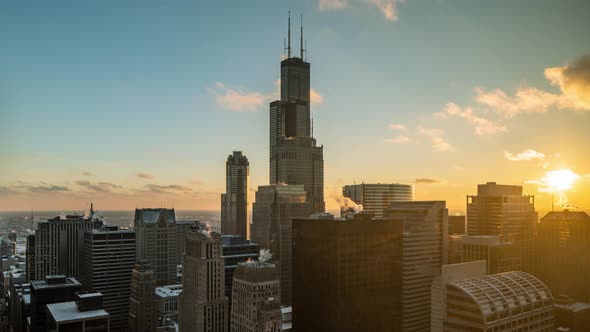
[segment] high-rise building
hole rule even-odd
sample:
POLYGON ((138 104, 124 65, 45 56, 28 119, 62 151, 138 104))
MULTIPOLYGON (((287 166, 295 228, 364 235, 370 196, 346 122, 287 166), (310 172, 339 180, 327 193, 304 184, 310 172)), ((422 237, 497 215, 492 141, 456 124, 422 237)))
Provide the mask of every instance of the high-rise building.
POLYGON ((127 331, 129 307, 130 289, 132 270, 136 261, 135 246, 135 232, 131 230, 121 230, 116 226, 105 226, 97 230, 87 230, 84 235, 84 250, 81 271, 81 281, 85 289, 100 292, 103 296, 104 309, 109 312, 109 327, 111 332, 127 331))
POLYGON ((555 331, 553 300, 551 292, 541 281, 529 274, 519 271, 503 273, 466 279, 447 283, 446 288, 446 316, 444 322, 444 332, 477 331, 540 331, 551 332, 555 331))
POLYGON ((31 287, 30 291, 31 303, 30 332, 41 332, 49 330, 48 323, 48 319, 47 304, 71 301, 75 301, 75 293, 82 290, 82 285, 76 279, 62 275, 47 276, 42 280, 35 280, 31 281, 31 287))
POLYGON ((453 235, 449 237, 449 264, 463 263, 482 260, 486 261, 486 274, 492 274, 522 270, 520 245, 518 246, 497 236, 479 236, 457 235, 453 235))
POLYGON ((39 280, 43 279, 48 275, 54 275, 61 274, 78 278, 80 274, 80 256, 82 252, 83 239, 83 235, 86 230, 99 229, 103 224, 102 219, 95 217, 93 209, 91 208, 90 216, 87 217, 75 214, 62 217, 59 216, 46 221, 38 222, 38 228, 35 232, 35 236, 34 241, 29 240, 27 244, 34 244, 34 265, 31 269, 35 272, 31 277, 35 280, 39 280))
POLYGON ((226 193, 221 194, 221 234, 239 235, 246 239, 250 239, 250 223, 248 219, 249 204, 248 200, 249 184, 249 162, 246 156, 240 151, 233 151, 233 154, 228 156, 226 163, 226 193))
POLYGON ((26 249, 26 281, 30 281, 35 279, 36 274, 35 273, 35 238, 35 234, 31 234, 27 236, 26 249))
POLYGON ((290 305, 292 301, 292 261, 292 218, 304 218, 309 216, 312 211, 311 205, 306 199, 306 193, 303 185, 274 184, 267 186, 259 186, 256 195, 256 201, 253 205, 252 239, 262 248, 269 249, 273 257, 271 261, 277 265, 281 278, 281 300, 283 305, 290 305))
POLYGON ((280 286, 279 275, 275 265, 266 262, 252 261, 253 262, 239 263, 234 275, 233 284, 231 320, 231 331, 236 332, 280 332, 282 324, 280 300, 280 286))
POLYGON ((231 311, 232 288, 234 272, 239 263, 257 259, 259 255, 259 247, 257 244, 245 239, 241 236, 237 235, 222 235, 223 255, 225 274, 225 296, 228 298, 230 306, 229 310, 231 311))
POLYGON ((158 321, 167 324, 178 324, 179 301, 182 290, 182 285, 167 285, 169 286, 157 287, 155 290, 156 316, 158 321))
POLYGON ((99 332, 110 332, 109 325, 110 314, 103 308, 102 294, 99 292, 76 292, 74 301, 47 304, 48 318, 48 327, 47 331, 56 331, 99 332))
POLYGON ((466 232, 466 219, 464 215, 454 215, 448 217, 449 225, 449 229, 448 233, 449 235, 458 234, 465 234, 466 232))
POLYGON ((488 235, 499 236, 504 240, 508 241, 520 247, 522 268, 523 271, 531 272, 533 263, 533 236, 538 217, 534 204, 534 195, 523 195, 522 185, 500 185, 493 182, 488 183, 478 185, 478 192, 476 196, 467 195, 467 234, 471 236, 478 235, 488 235))
POLYGON ((535 256, 538 260, 535 270, 535 275, 539 278, 550 288, 554 295, 558 296, 565 295, 577 301, 590 303, 590 256, 586 253, 590 252, 590 216, 582 211, 574 211, 564 210, 547 213, 541 220, 537 227, 536 251, 535 256))
POLYGON ((155 291, 156 283, 155 274, 151 267, 150 263, 146 260, 140 260, 135 265, 132 271, 130 290, 131 288, 129 304, 128 328, 130 332, 151 332, 155 330, 156 325, 155 296, 155 291))
MULTIPOLYGON (((281 100, 270 102, 270 134, 269 138, 270 158, 270 184, 286 183, 291 185, 296 184, 303 184, 306 192, 307 200, 310 204, 313 212, 321 212, 325 210, 324 193, 324 187, 323 146, 318 146, 313 134, 313 127, 310 114, 310 64, 304 60, 304 52, 302 44, 300 57, 291 56, 290 37, 289 39, 287 56, 281 63, 281 100)), ((290 18, 289 20, 289 37, 290 35, 290 18)))
POLYGON ((556 331, 561 332, 586 332, 590 327, 590 304, 586 303, 578 302, 566 296, 559 296, 554 299, 555 301, 554 307, 555 309, 555 323, 556 331))
MULTIPOLYGON (((383 217, 383 211, 389 207, 392 202, 397 201, 410 201, 414 200, 414 185, 397 184, 385 184, 377 183, 369 184, 361 183, 363 184, 345 185, 342 189, 342 195, 348 198, 357 204, 362 206, 364 211, 374 214, 375 217, 383 217)), ((347 207, 341 207, 341 214, 345 212, 344 209, 347 207)))
POLYGON ((481 277, 486 276, 486 265, 485 261, 473 261, 473 262, 454 264, 449 264, 441 266, 441 273, 434 278, 431 289, 431 323, 430 332, 443 332, 443 323, 446 318, 447 311, 446 309, 447 303, 446 298, 447 284, 454 281, 458 281, 470 278, 481 277))
POLYGON ((147 209, 135 209, 134 227, 136 234, 136 252, 138 260, 148 260, 155 274, 156 280, 156 286, 163 286, 177 283, 177 267, 181 262, 181 256, 183 252, 183 248, 184 234, 190 230, 192 226, 198 225, 198 221, 177 221, 174 209, 152 208, 147 209))
POLYGON ((180 331, 213 332, 227 332, 228 312, 228 301, 225 297, 224 268, 224 262, 222 254, 221 234, 195 228, 193 232, 187 232, 185 242, 186 248, 184 256, 182 285, 183 291, 181 295, 180 314, 180 331))

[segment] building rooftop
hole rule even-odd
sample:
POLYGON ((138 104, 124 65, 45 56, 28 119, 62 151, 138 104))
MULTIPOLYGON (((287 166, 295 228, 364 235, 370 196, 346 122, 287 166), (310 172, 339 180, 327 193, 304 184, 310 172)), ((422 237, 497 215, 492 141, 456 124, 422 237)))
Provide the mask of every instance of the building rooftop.
POLYGON ((74 300, 70 302, 66 302, 47 304, 47 308, 49 312, 53 318, 57 323, 63 323, 68 322, 85 320, 92 319, 105 318, 109 316, 109 313, 103 309, 94 310, 86 311, 79 311, 74 300))
POLYGON ((239 263, 235 271, 234 276, 234 280, 238 279, 249 282, 263 282, 278 281, 279 277, 276 266, 270 263, 262 263, 258 261, 253 261, 249 262, 239 263))
POLYGON ((62 275, 49 275, 43 280, 35 280, 31 281, 31 288, 39 290, 42 289, 46 289, 68 287, 72 287, 81 286, 81 283, 73 277, 66 277, 62 275))
POLYGON ((572 303, 556 303, 554 306, 557 308, 564 309, 569 311, 578 312, 588 310, 590 310, 590 304, 586 303, 576 302, 572 303))
POLYGON ((175 213, 174 209, 156 208, 146 208, 144 209, 136 209, 135 212, 135 219, 134 217, 135 222, 142 222, 148 224, 152 223, 157 223, 158 221, 162 221, 170 223, 175 223, 175 213))
POLYGON ((160 287, 156 287, 155 292, 157 296, 165 298, 166 297, 175 297, 179 296, 182 292, 182 285, 178 284, 180 285, 171 285, 160 287))

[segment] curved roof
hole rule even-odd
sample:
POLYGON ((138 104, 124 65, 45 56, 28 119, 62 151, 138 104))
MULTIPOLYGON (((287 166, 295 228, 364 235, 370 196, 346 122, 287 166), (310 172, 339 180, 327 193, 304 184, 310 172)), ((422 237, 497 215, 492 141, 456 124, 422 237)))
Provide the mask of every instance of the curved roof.
POLYGON ((449 286, 458 289, 473 300, 479 307, 485 321, 489 322, 520 314, 546 307, 553 307, 553 299, 550 290, 537 278, 527 273, 519 271, 509 272, 468 279, 449 283, 449 286))

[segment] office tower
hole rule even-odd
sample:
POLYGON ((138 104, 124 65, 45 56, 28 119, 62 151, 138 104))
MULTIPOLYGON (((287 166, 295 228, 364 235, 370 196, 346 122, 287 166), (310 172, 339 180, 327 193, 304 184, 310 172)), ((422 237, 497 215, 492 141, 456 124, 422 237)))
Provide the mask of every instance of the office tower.
POLYGON ((257 259, 259 255, 259 247, 257 244, 245 239, 241 236, 237 235, 222 235, 221 239, 223 248, 222 247, 223 252, 225 281, 225 296, 229 299, 229 309, 231 313, 232 286, 234 273, 239 263, 257 259))
POLYGON ((280 301, 280 284, 278 271, 274 264, 257 261, 240 263, 236 269, 233 281, 233 292, 231 318, 231 331, 238 332, 280 332, 282 324, 280 301))
POLYGON ((578 302, 566 296, 559 296, 554 299, 555 319, 555 323, 556 331, 561 332, 586 332, 590 326, 590 304, 578 302))
POLYGON ((430 328, 430 303, 431 297, 430 290, 432 281, 440 272, 440 266, 447 264, 448 218, 448 212, 445 201, 395 201, 384 212, 385 218, 390 218, 398 223, 401 241, 397 249, 402 251, 396 255, 401 258, 397 266, 398 272, 395 280, 396 284, 396 297, 401 299, 401 310, 397 311, 393 318, 396 322, 398 330, 409 331, 423 331, 430 328))
POLYGON ((472 262, 455 264, 449 264, 441 266, 441 273, 433 279, 431 290, 431 323, 430 332, 443 332, 443 323, 446 318, 446 308, 447 304, 446 299, 446 285, 451 282, 472 278, 486 276, 486 265, 485 261, 476 261, 472 262))
POLYGON ((8 256, 15 255, 16 253, 16 243, 11 240, 7 238, 0 237, 0 256, 8 256))
POLYGON ((248 190, 249 192, 249 162, 246 156, 243 155, 241 151, 233 151, 233 154, 228 156, 226 163, 226 193, 221 195, 221 234, 239 235, 246 239, 250 239, 250 223, 248 219, 249 213, 248 190))
POLYGON ((48 275, 42 280, 35 280, 31 281, 30 291, 31 303, 30 332, 41 332, 50 330, 47 325, 48 319, 47 304, 71 301, 75 301, 75 293, 82 290, 82 285, 76 279, 62 275, 48 275))
POLYGON ((186 246, 184 258, 182 283, 183 291, 181 295, 180 318, 180 325, 181 331, 212 332, 227 332, 228 308, 228 301, 225 297, 224 270, 224 261, 222 255, 221 235, 219 233, 196 229, 186 234, 185 244, 186 246))
POLYGON ((535 273, 551 290, 555 296, 566 295, 578 301, 590 303, 590 258, 587 253, 590 252, 590 216, 582 211, 574 211, 565 210, 547 213, 541 220, 537 227, 536 254, 537 261, 535 273))
POLYGON ((175 215, 174 209, 166 209, 162 208, 156 209, 148 208, 150 209, 136 209, 135 213, 134 226, 136 234, 136 251, 138 260, 148 260, 156 276, 156 286, 163 286, 177 283, 177 266, 181 264, 182 242, 184 238, 184 234, 193 226, 197 225, 198 221, 177 221, 175 215))
POLYGON ((9 311, 8 315, 9 319, 13 326, 17 325, 19 313, 20 306, 19 305, 19 298, 24 286, 22 285, 26 283, 26 276, 22 269, 15 269, 10 271, 10 275, 8 288, 8 292, 4 293, 7 295, 7 302, 9 311))
POLYGON ((48 316, 48 331, 104 332, 108 332, 110 315, 103 307, 102 294, 99 292, 76 292, 74 301, 48 304, 47 306, 48 316))
POLYGON ((36 235, 32 234, 27 236, 26 249, 26 281, 30 281, 35 279, 35 236, 36 235))
POLYGON ((129 304, 128 328, 130 332, 153 332, 156 326, 155 307, 155 293, 156 281, 155 274, 151 267, 150 263, 146 260, 140 260, 135 265, 132 271, 130 290, 131 288, 129 304))
POLYGON ((520 271, 522 268, 520 246, 516 245, 497 236, 479 236, 457 235, 451 235, 449 238, 449 264, 463 263, 482 260, 486 261, 486 274, 492 274, 513 271, 520 271))
MULTIPOLYGON (((304 185, 307 199, 313 212, 321 212, 325 210, 324 195, 324 187, 323 146, 317 146, 316 140, 313 136, 313 127, 310 114, 310 64, 304 60, 304 52, 302 42, 300 57, 291 56, 290 38, 289 38, 287 56, 281 63, 281 100, 270 102, 270 133, 269 137, 270 163, 270 184, 286 183, 291 185, 298 184, 304 185)), ((290 37, 290 18, 289 20, 289 35, 290 37)))
POLYGON ((127 330, 128 321, 131 275, 136 260, 135 247, 135 232, 131 230, 121 230, 116 226, 105 226, 97 230, 87 230, 84 235, 84 250, 81 271, 81 281, 85 289, 98 291, 103 295, 104 309, 110 313, 109 326, 111 332, 127 330))
POLYGON ((27 317, 30 317, 31 305, 30 288, 30 284, 26 283, 27 284, 15 284, 11 296, 10 309, 11 307, 10 316, 10 323, 12 332, 26 332, 28 324, 27 317), (14 299, 12 297, 14 294, 14 299), (14 304, 12 301, 14 300, 14 304))
POLYGON ((182 285, 167 285, 169 286, 158 287, 155 289, 155 293, 156 315, 158 321, 167 324, 178 324, 179 299, 182 292, 182 285))
POLYGON ((271 261, 277 265, 281 278, 281 300, 283 305, 291 305, 292 301, 292 241, 292 218, 307 218, 312 211, 311 205, 306 199, 306 193, 303 185, 295 185, 275 184, 267 186, 259 186, 256 195, 256 201, 253 205, 252 239, 262 248, 269 249, 273 256, 271 261))
POLYGON ((448 217, 449 228, 448 233, 449 235, 458 234, 464 234, 466 233, 466 229, 465 222, 466 224, 466 219, 464 215, 456 215, 452 216, 448 217))
MULTIPOLYGON (((410 201, 414 200, 414 185, 396 184, 385 184, 377 183, 369 184, 361 183, 363 184, 345 185, 342 189, 342 195, 359 205, 362 205, 364 211, 374 214, 375 217, 382 217, 385 209, 389 207, 392 202, 397 201, 410 201)), ((345 212, 346 206, 341 207, 341 214, 345 212)))
POLYGON ((478 194, 474 196, 467 195, 467 234, 471 236, 476 235, 490 235, 499 236, 503 239, 521 247, 521 259, 523 271, 531 272, 533 263, 533 236, 538 217, 534 205, 534 196, 523 195, 522 185, 499 185, 494 182, 487 183, 478 185, 478 194))
POLYGON ((550 332, 554 331, 554 312, 552 295, 548 288, 539 280, 532 275, 519 271, 509 272, 451 282, 446 285, 446 318, 444 322, 444 331, 543 331, 550 332))
POLYGON ((92 208, 89 217, 74 214, 63 217, 58 216, 52 219, 45 221, 38 222, 38 228, 35 232, 35 239, 27 242, 34 247, 34 265, 31 269, 35 272, 31 277, 35 280, 40 280, 49 275, 54 275, 61 274, 78 278, 80 274, 80 254, 82 253, 83 235, 86 230, 97 229, 103 225, 102 219, 96 217, 92 208))

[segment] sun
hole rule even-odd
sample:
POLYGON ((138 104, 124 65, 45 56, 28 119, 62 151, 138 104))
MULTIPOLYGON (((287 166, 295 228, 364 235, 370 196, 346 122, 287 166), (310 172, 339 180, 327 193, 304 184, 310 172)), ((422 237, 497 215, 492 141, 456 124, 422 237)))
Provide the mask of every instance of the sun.
POLYGON ((568 169, 560 169, 556 170, 552 170, 546 173, 545 177, 541 179, 548 191, 555 192, 561 192, 566 191, 571 189, 574 183, 579 177, 579 175, 568 169))

